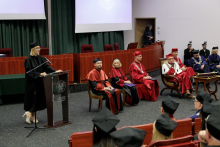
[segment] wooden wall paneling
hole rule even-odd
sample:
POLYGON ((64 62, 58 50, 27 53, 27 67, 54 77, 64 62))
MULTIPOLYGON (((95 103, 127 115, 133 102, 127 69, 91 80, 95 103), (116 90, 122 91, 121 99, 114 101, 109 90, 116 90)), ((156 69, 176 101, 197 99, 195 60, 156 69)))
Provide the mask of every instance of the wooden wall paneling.
POLYGON ((74 80, 76 83, 80 83, 80 59, 79 55, 81 54, 75 53, 69 55, 73 55, 73 60, 74 74, 74 80))
POLYGON ((2 61, 1 70, 2 68, 2 75, 6 75, 9 74, 9 70, 8 72, 9 68, 9 62, 7 61, 2 61))
POLYGON ((148 50, 143 50, 141 51, 142 55, 142 59, 141 63, 143 64, 146 69, 146 71, 149 67, 149 63, 148 58, 152 55, 149 54, 149 50, 147 51, 148 50))
POLYGON ((69 55, 67 56, 68 58, 67 57, 69 65, 68 70, 72 70, 69 72, 69 81, 72 82, 73 85, 74 79, 74 65, 73 61, 74 63, 73 59, 73 55, 69 55))
POLYGON ((19 73, 18 66, 18 62, 16 61, 8 61, 9 63, 9 67, 10 71, 9 69, 9 74, 18 74, 19 73))
POLYGON ((24 63, 24 60, 19 60, 17 61, 18 65, 17 64, 18 68, 18 74, 24 74, 25 72, 25 68, 23 67, 24 63))
POLYGON ((86 76, 90 70, 89 71, 88 65, 89 65, 91 61, 89 60, 92 59, 85 56, 81 56, 80 59, 80 82, 85 81, 86 83, 86 76))
MULTIPOLYGON (((113 53, 111 54, 106 54, 104 58, 105 60, 103 63, 104 68, 105 66, 105 70, 104 70, 107 75, 109 76, 109 74, 112 68, 112 60, 114 60, 115 56, 115 54, 113 53)), ((111 52, 113 52, 112 50, 111 52)))

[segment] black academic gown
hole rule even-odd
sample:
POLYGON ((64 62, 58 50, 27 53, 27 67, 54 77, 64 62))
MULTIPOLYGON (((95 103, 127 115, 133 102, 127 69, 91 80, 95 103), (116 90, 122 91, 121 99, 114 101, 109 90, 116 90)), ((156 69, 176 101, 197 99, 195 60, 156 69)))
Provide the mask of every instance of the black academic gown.
MULTIPOLYGON (((27 111, 33 112, 41 110, 44 110, 46 107, 45 91, 44 90, 43 78, 39 77, 41 75, 39 74, 44 72, 48 73, 55 72, 55 70, 46 63, 42 65, 42 66, 35 70, 35 72, 31 72, 27 74, 25 74, 25 91, 24 106, 24 110, 27 111), (34 94, 34 93, 36 93, 36 98, 34 94), (37 92, 34 92, 35 91, 37 92)), ((25 71, 26 72, 36 67, 46 61, 44 59, 42 56, 38 55, 39 56, 29 56, 26 58, 24 63, 25 71)))
POLYGON ((152 42, 153 44, 153 40, 151 40, 153 39, 149 40, 149 37, 146 36, 153 36, 153 34, 151 30, 145 30, 144 35, 144 45, 151 45, 152 42))
POLYGON ((131 104, 129 105, 134 105, 139 103, 139 98, 137 93, 137 89, 135 85, 131 84, 125 85, 124 82, 128 80, 121 68, 113 68, 110 73, 111 83, 114 88, 120 89, 124 89, 126 93, 126 103, 131 104), (129 86, 130 85, 132 86, 129 86))
POLYGON ((201 49, 200 52, 200 56, 202 56, 206 58, 207 59, 210 54, 210 52, 207 48, 205 52, 204 49, 201 49))
POLYGON ((188 48, 184 50, 184 66, 185 64, 188 68, 188 64, 189 58, 190 60, 193 56, 193 53, 192 52, 194 49, 190 52, 189 53, 189 49, 188 48))

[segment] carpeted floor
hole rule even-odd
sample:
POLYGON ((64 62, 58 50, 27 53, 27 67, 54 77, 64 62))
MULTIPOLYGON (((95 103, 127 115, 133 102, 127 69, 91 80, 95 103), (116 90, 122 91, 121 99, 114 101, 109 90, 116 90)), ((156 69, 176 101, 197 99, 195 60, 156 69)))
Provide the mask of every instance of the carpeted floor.
MULTIPOLYGON (((55 147, 63 147, 68 146, 68 140, 71 135, 75 132, 90 131, 93 125, 91 121, 94 116, 98 113, 98 100, 93 100, 91 113, 88 110, 89 99, 87 91, 83 92, 75 93, 70 93, 69 103, 70 119, 72 124, 61 127, 54 130, 37 130, 28 138, 25 137, 30 133, 31 129, 25 129, 24 126, 33 126, 33 123, 29 125, 25 123, 25 118, 21 118, 24 112, 23 107, 23 102, 17 103, 1 105, 0 108, 0 147, 27 147, 31 146, 48 147, 52 146, 55 147)), ((174 116, 177 119, 182 119, 187 117, 195 113, 193 100, 185 98, 179 99, 176 92, 170 93, 170 90, 165 90, 162 96, 159 96, 157 101, 153 102, 145 101, 141 100, 139 104, 136 106, 125 107, 123 112, 119 113, 117 116, 120 120, 119 125, 118 123, 117 128, 124 126, 138 125, 142 124, 153 123, 160 114, 160 108, 161 102, 166 95, 170 95, 175 101, 181 103, 174 116)), ((47 123, 47 117, 46 110, 37 112, 37 117, 39 121, 38 126, 40 127, 47 123)), ((61 120, 61 111, 60 109, 61 103, 55 101, 54 106, 54 120, 61 120)), ((160 85, 160 89, 165 88, 161 80, 160 76, 155 77, 159 80, 160 85)), ((199 90, 203 90, 203 85, 199 85, 199 90)), ((220 103, 214 99, 212 95, 213 103, 220 103)), ((214 89, 214 84, 212 82, 211 89, 214 89)), ((219 90, 217 94, 220 99, 220 94, 219 90)))

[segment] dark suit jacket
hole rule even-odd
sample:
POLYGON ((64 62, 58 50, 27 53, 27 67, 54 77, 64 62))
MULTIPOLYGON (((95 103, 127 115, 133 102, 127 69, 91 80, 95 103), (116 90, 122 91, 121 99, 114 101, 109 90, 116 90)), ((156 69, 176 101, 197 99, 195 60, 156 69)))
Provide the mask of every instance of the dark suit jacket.
POLYGON ((200 52, 200 56, 202 56, 206 58, 207 59, 210 54, 210 50, 206 49, 206 51, 205 53, 203 49, 201 49, 200 52))

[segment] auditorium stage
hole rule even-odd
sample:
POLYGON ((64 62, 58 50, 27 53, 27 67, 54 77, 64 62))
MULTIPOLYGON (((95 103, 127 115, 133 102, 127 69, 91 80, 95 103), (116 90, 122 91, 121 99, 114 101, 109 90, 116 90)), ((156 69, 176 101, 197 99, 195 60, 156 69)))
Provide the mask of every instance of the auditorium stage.
MULTIPOLYGON (((25 147, 28 146, 55 146, 64 147, 68 146, 68 138, 75 132, 88 131, 92 130, 93 125, 91 121, 93 117, 97 114, 98 110, 98 101, 93 100, 92 105, 91 112, 88 111, 89 105, 89 99, 87 90, 82 92, 71 93, 69 98, 70 118, 72 124, 61 127, 54 130, 37 130, 28 138, 25 136, 32 130, 25 129, 24 126, 33 126, 33 124, 29 125, 25 124, 25 118, 21 118, 24 112, 22 102, 10 104, 0 105, 0 147, 11 146, 25 147)), ((150 102, 141 100, 138 106, 125 107, 124 111, 117 115, 120 120, 121 120, 117 126, 118 128, 124 126, 137 125, 149 123, 153 123, 156 118, 160 115, 160 108, 161 102, 166 95, 170 94, 170 90, 164 90, 163 96, 159 96, 157 102, 150 102)), ((173 91, 172 98, 176 101, 181 103, 174 116, 177 119, 182 119, 195 113, 193 100, 184 98, 179 99, 177 93, 173 91)), ((37 113, 39 122, 38 126, 46 125, 46 109, 37 113)), ((155 77, 159 80, 160 89, 165 88, 161 80, 160 76, 155 77)), ((220 101, 216 101, 212 95, 213 103, 220 103, 220 101)), ((199 89, 203 91, 203 86, 199 84, 199 89)), ((60 107, 60 103, 56 103, 55 106, 60 107)), ((211 89, 214 89, 214 84, 212 82, 211 89)), ((217 92, 218 97, 220 97, 220 91, 217 92)))

